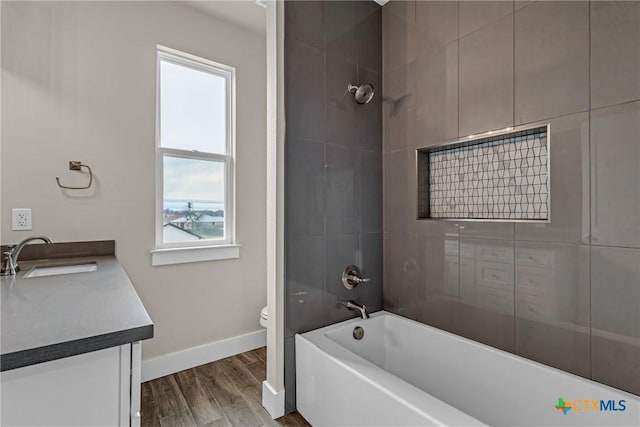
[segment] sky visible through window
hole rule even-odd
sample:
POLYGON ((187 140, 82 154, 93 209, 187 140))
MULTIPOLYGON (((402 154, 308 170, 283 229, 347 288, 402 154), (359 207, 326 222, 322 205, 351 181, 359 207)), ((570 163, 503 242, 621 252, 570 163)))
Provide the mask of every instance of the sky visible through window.
MULTIPOLYGON (((160 108, 161 122, 161 147, 222 154, 226 152, 226 106, 225 79, 219 76, 161 60, 161 103, 160 108)), ((164 192, 165 209, 178 210, 184 209, 188 201, 194 203, 196 209, 223 210, 224 196, 224 167, 212 167, 205 161, 197 161, 174 157, 165 157, 164 164, 165 171, 164 192)))
POLYGON ((223 77, 168 62, 161 61, 161 147, 191 150, 213 153, 224 154, 226 150, 226 100, 225 81, 223 77))
POLYGON ((194 203, 194 209, 219 210, 223 209, 224 193, 224 164, 220 162, 187 158, 164 156, 164 208, 179 211, 185 209, 188 202, 194 203))

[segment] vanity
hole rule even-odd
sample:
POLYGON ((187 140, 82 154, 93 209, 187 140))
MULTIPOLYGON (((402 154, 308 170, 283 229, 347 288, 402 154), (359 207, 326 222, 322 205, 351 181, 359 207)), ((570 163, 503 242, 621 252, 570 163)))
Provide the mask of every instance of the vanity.
POLYGON ((10 426, 60 425, 69 426, 138 426, 140 422, 141 341, 153 337, 153 324, 122 266, 115 258, 115 241, 99 241, 26 245, 19 259, 20 270, 14 275, 1 277, 1 326, 0 359, 1 407, 0 424, 10 426))

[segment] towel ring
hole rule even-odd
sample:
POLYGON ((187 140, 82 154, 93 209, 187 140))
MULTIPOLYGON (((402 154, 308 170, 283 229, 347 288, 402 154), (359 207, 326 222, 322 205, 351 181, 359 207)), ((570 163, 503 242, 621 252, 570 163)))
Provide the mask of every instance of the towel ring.
POLYGON ((69 161, 69 170, 81 171, 84 166, 89 172, 89 183, 85 186, 67 186, 60 183, 60 178, 56 177, 57 184, 60 188, 72 190, 79 190, 88 189, 92 186, 93 178, 92 170, 89 166, 84 164, 80 161, 69 161))

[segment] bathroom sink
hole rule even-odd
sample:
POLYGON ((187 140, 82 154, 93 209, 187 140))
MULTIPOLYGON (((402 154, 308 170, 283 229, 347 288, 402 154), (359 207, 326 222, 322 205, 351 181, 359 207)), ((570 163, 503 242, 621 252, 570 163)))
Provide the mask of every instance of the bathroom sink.
POLYGON ((95 261, 94 262, 47 266, 37 266, 31 269, 28 273, 24 275, 24 278, 29 278, 69 274, 89 272, 93 272, 97 271, 97 265, 95 261))

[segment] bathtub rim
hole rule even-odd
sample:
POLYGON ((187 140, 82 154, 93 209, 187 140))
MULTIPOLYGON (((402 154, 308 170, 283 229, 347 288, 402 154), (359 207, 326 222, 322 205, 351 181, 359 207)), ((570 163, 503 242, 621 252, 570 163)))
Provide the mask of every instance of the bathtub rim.
MULTIPOLYGON (((385 394, 390 398, 401 402, 431 422, 435 425, 444 426, 458 425, 471 426, 489 426, 487 424, 419 388, 355 353, 325 335, 326 331, 364 321, 362 319, 354 318, 301 334, 295 334, 295 340, 302 339, 341 367, 360 377, 367 383, 385 394), (434 412, 442 416, 434 417, 434 412), (390 386, 384 388, 381 383, 390 386), (374 375, 365 375, 369 373, 374 375)), ((372 314, 371 318, 382 317, 386 314, 392 314, 382 310, 372 314)))
MULTIPOLYGON (((436 327, 422 323, 407 317, 383 310, 380 310, 370 315, 371 318, 385 317, 386 316, 402 321, 409 322, 460 342, 478 347, 494 354, 509 358, 515 361, 523 363, 527 363, 538 369, 545 369, 550 370, 554 373, 575 380, 588 382, 595 386, 601 387, 609 391, 623 394, 631 400, 640 405, 640 396, 591 379, 580 376, 528 358, 493 347, 436 327)), ((318 344, 317 340, 323 341, 327 341, 344 350, 358 358, 358 362, 365 362, 393 376, 392 374, 375 364, 344 347, 326 335, 326 332, 341 327, 367 321, 359 318, 354 318, 336 323, 320 328, 300 334, 296 334, 310 341, 324 351, 318 344)), ((422 392, 428 394, 424 391, 406 381, 394 376, 404 382, 422 392)))

